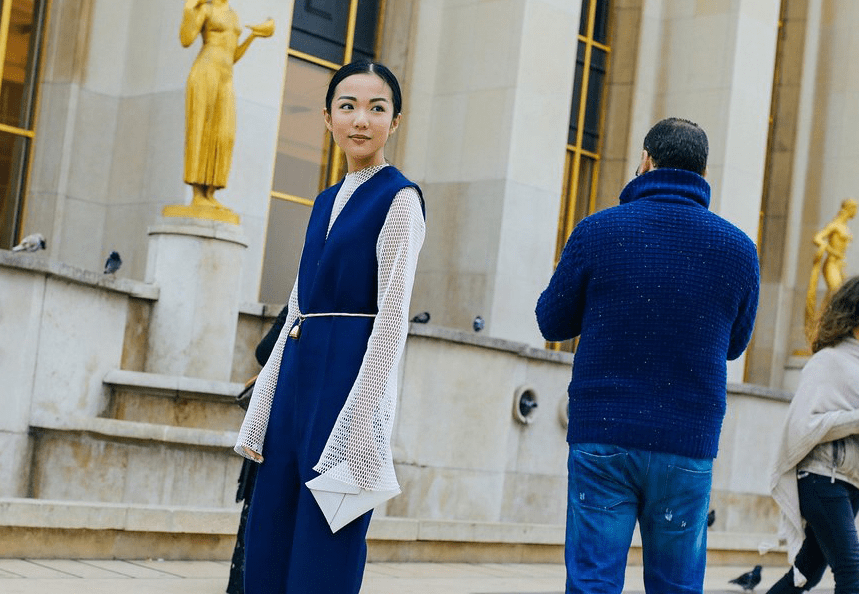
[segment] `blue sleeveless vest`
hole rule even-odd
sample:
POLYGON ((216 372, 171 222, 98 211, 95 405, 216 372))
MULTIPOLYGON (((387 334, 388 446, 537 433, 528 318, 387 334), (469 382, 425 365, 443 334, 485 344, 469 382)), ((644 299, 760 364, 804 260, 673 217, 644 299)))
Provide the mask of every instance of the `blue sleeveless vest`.
POLYGON ((301 314, 340 312, 373 314, 377 312, 377 291, 378 285, 376 251, 378 237, 396 193, 405 187, 413 187, 420 193, 418 186, 407 179, 393 166, 386 166, 357 188, 335 221, 327 238, 326 234, 335 198, 343 181, 324 191, 316 198, 308 225, 299 271, 298 301, 301 314))
MULTIPOLYGON (((376 254, 378 238, 395 195, 406 186, 420 189, 392 166, 386 166, 356 189, 335 221, 326 240, 326 233, 335 198, 342 182, 322 192, 316 199, 309 222, 299 269, 298 300, 301 313, 377 313, 378 289, 378 264, 376 254)), ((288 430, 300 444, 303 471, 308 473, 319 457, 339 413, 358 375, 372 330, 374 317, 321 316, 306 318, 301 324, 300 338, 287 340, 284 349, 279 381, 285 382, 279 389, 293 410, 289 415, 295 424, 288 430)), ((305 480, 315 477, 314 473, 306 476, 305 480)))

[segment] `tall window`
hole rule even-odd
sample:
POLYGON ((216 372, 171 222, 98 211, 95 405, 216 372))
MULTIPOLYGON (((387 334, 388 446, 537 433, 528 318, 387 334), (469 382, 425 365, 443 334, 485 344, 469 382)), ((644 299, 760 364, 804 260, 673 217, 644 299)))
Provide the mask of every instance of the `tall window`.
POLYGON ((375 59, 384 0, 300 0, 295 3, 279 129, 277 153, 273 179, 260 296, 262 302, 282 303, 286 301, 297 271, 304 235, 314 197, 323 189, 339 180, 345 172, 345 159, 328 134, 322 118, 322 110, 328 83, 333 73, 343 65, 359 58, 375 59))
POLYGON ((27 173, 28 157, 34 134, 35 101, 45 0, 0 0, 0 248, 8 248, 16 242, 22 225, 23 203, 27 173))
MULTIPOLYGON (((610 49, 608 42, 609 0, 583 0, 577 46, 577 58, 566 152, 564 185, 562 191, 556 247, 556 261, 558 260, 566 242, 576 223, 594 211, 600 158, 603 113, 602 104, 607 76, 610 49)), ((573 344, 569 342, 549 344, 554 349, 572 350, 573 344)))

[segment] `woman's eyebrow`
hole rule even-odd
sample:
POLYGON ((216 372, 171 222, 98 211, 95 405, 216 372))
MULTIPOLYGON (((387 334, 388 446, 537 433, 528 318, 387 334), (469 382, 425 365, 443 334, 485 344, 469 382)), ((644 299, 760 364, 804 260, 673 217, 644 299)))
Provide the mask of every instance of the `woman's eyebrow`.
MULTIPOLYGON (((378 102, 389 102, 389 99, 385 97, 379 97, 370 99, 369 103, 378 102)), ((357 98, 353 96, 348 96, 344 95, 338 97, 337 100, 344 100, 357 101, 357 98)))

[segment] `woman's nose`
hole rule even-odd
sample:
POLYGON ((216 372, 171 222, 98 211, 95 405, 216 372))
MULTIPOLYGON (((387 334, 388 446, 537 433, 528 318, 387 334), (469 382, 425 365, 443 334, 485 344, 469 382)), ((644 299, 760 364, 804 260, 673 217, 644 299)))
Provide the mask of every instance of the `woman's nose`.
POLYGON ((363 128, 367 127, 368 123, 368 119, 366 113, 362 110, 357 110, 355 113, 354 123, 353 121, 354 126, 359 128, 363 128))

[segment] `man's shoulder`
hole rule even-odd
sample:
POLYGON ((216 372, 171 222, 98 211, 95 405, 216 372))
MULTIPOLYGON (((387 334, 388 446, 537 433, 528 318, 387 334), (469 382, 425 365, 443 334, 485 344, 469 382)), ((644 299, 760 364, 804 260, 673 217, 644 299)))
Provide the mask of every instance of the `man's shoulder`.
POLYGON ((712 225, 722 234, 732 240, 740 248, 752 252, 757 253, 756 245, 749 235, 738 226, 730 221, 719 215, 708 211, 713 221, 712 225))

